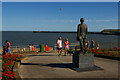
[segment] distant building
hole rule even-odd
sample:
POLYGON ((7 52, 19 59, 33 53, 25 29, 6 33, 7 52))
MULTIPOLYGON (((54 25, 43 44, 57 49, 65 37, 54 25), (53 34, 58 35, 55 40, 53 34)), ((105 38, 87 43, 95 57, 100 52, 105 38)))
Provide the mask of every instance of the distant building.
POLYGON ((120 29, 105 29, 100 32, 104 33, 119 33, 120 31, 120 29))

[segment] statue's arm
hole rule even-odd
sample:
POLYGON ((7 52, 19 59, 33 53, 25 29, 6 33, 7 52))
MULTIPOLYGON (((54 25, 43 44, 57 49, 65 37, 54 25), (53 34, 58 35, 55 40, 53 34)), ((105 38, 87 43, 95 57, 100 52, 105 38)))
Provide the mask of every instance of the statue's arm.
POLYGON ((80 34, 80 28, 78 23, 77 30, 77 40, 79 40, 80 34))
POLYGON ((77 38, 79 34, 78 30, 79 32, 79 26, 77 26, 77 38))

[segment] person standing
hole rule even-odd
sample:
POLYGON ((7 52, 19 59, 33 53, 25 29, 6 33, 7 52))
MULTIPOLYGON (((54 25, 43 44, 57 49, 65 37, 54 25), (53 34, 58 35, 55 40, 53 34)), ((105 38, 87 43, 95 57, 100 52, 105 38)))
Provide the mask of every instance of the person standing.
POLYGON ((32 51, 32 46, 33 45, 29 44, 29 51, 32 51))
POLYGON ((31 48, 32 46, 32 51, 34 51, 34 46, 32 44, 31 48))
POLYGON ((58 55, 60 56, 62 53, 62 40, 60 36, 57 42, 58 55))
POLYGON ((84 22, 84 18, 81 18, 80 20, 81 24, 78 24, 77 33, 77 39, 80 43, 81 51, 85 53, 83 54, 85 54, 87 50, 85 46, 85 39, 87 38, 88 30, 87 26, 84 22))
POLYGON ((70 44, 67 38, 66 37, 66 41, 64 43, 65 52, 65 56, 68 55, 69 46, 68 45, 70 44))
POLYGON ((91 46, 90 44, 92 50, 93 48, 94 50, 95 43, 93 39, 91 39, 91 46))
POLYGON ((6 53, 11 53, 10 48, 10 41, 9 43, 7 39, 6 42, 7 44, 6 49, 6 53))
POLYGON ((90 43, 89 45, 89 40, 87 43, 87 47, 89 50, 90 43))
POLYGON ((87 48, 88 43, 86 41, 85 46, 87 48))
POLYGON ((97 49, 99 49, 99 43, 97 41, 97 49))
POLYGON ((45 51, 49 51, 49 46, 47 45, 45 45, 45 51))
POLYGON ((25 51, 25 48, 23 48, 23 51, 25 51))

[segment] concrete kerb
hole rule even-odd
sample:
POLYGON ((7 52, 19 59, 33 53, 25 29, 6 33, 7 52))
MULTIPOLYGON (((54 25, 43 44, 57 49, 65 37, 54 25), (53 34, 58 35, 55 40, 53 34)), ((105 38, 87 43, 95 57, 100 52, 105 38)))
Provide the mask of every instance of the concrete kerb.
POLYGON ((14 74, 15 72, 15 80, 22 80, 19 74, 19 70, 21 62, 23 62, 29 58, 27 57, 23 58, 23 59, 16 62, 15 63, 13 69, 14 74))
POLYGON ((22 59, 21 62, 23 62, 29 58, 27 57, 26 57, 22 59))

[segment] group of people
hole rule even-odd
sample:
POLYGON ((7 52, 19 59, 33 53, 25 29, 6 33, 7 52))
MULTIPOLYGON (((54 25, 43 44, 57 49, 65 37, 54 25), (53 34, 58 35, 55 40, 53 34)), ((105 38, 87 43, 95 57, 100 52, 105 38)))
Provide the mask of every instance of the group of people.
POLYGON ((58 55, 61 56, 62 54, 63 47, 65 50, 65 56, 68 55, 69 46, 68 45, 70 44, 67 38, 66 37, 64 44, 64 48, 62 45, 62 40, 60 36, 57 42, 58 55))
POLYGON ((9 43, 7 39, 6 41, 6 46, 3 46, 3 55, 5 55, 9 53, 10 54, 11 53, 10 48, 10 41, 9 43))
MULTIPOLYGON (((88 40, 85 44, 85 45, 87 49, 94 49, 95 47, 95 42, 92 38, 90 44, 88 40)), ((99 43, 97 41, 97 45, 96 46, 98 50, 99 48, 99 43)))
MULTIPOLYGON (((64 44, 64 48, 62 42, 62 38, 60 36, 58 40, 57 39, 57 44, 58 54, 59 56, 62 55, 63 48, 65 51, 65 56, 68 55, 69 45, 70 44, 67 38, 66 37, 64 44)), ((94 49, 95 47, 96 46, 98 50, 99 49, 99 45, 98 41, 96 45, 95 44, 95 42, 92 38, 90 43, 88 40, 85 44, 85 47, 88 49, 94 49)))
MULTIPOLYGON (((10 54, 11 53, 10 46, 10 41, 9 43, 7 39, 6 41, 6 45, 4 46, 3 47, 3 53, 1 54, 5 55, 9 53, 10 54)), ((29 44, 28 48, 29 46, 29 51, 35 51, 35 49, 34 45, 29 44)), ((23 52, 27 50, 24 48, 20 48, 16 50, 18 50, 18 52, 23 52)), ((45 44, 44 51, 49 51, 49 47, 50 46, 46 45, 45 44)))
POLYGON ((30 44, 29 45, 29 51, 34 51, 34 46, 30 44))
MULTIPOLYGON (((77 31, 77 39, 80 43, 80 48, 82 53, 83 52, 85 54, 87 50, 87 48, 90 49, 88 48, 94 49, 95 45, 95 41, 92 39, 91 38, 91 43, 88 42, 90 41, 86 42, 84 41, 86 40, 88 33, 88 28, 86 24, 84 22, 84 18, 81 18, 80 21, 82 23, 78 24, 77 31)), ((64 47, 62 45, 62 40, 60 36, 57 42, 57 47, 59 56, 63 54, 62 53, 63 47, 65 50, 65 55, 68 55, 69 46, 68 45, 70 44, 67 38, 66 38, 64 43, 64 47)), ((7 46, 5 46, 3 47, 4 51, 3 49, 4 53, 5 55, 7 51, 7 53, 11 53, 10 50, 10 42, 9 44, 8 40, 6 40, 7 46)), ((33 45, 29 45, 29 51, 34 51, 34 46, 33 45)), ((99 44, 97 41, 97 49, 99 49, 99 44)), ((47 52, 49 49, 49 48, 47 45, 46 48, 47 52)))
MULTIPOLYGON (((29 46, 29 51, 34 51, 34 46, 30 44, 29 44, 28 48, 29 46)), ((24 47, 19 49, 18 48, 18 52, 25 52, 26 50, 26 48, 24 47)))

